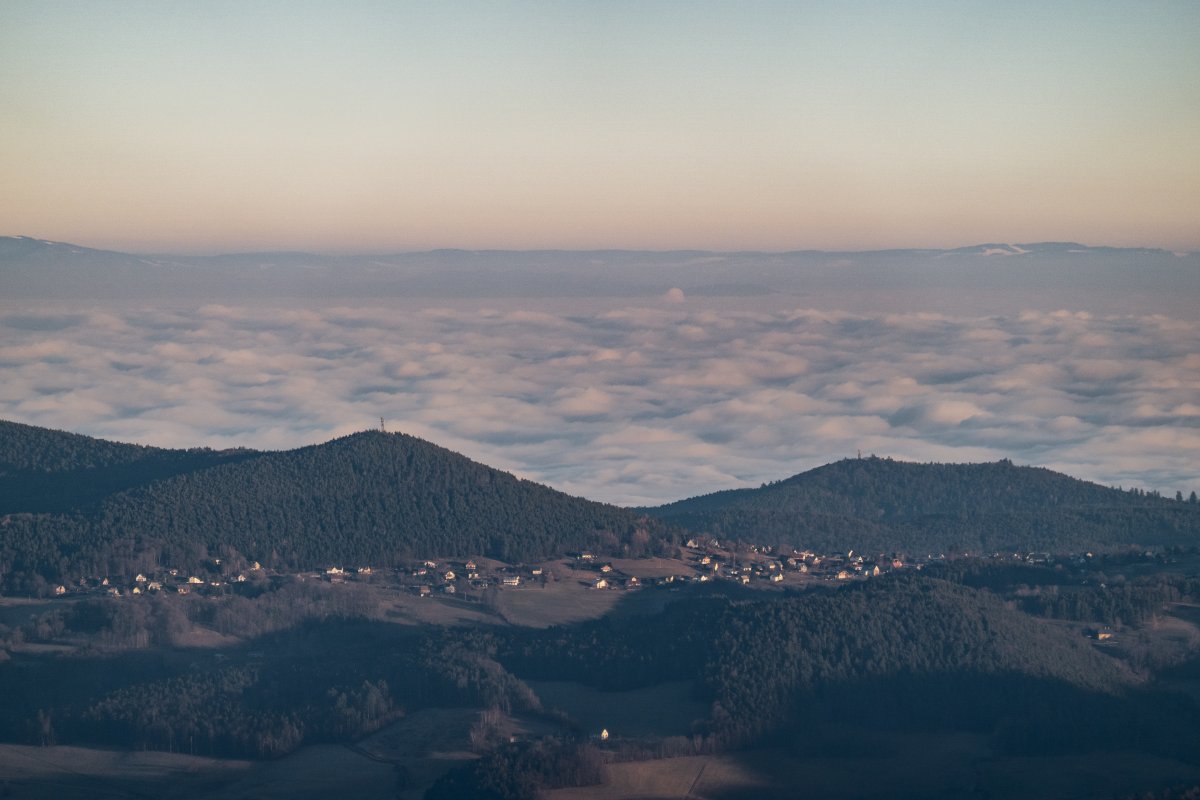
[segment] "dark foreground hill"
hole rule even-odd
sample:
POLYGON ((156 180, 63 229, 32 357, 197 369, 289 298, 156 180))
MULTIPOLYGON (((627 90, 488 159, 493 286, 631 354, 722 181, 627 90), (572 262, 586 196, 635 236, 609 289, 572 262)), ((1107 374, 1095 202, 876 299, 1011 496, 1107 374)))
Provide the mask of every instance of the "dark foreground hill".
POLYGON ((649 510, 653 515, 691 530, 725 538, 811 548, 823 551, 914 552, 1033 550, 1058 552, 1131 546, 1200 545, 1200 504, 1170 500, 1140 492, 1108 488, 1040 468, 1014 466, 1009 460, 986 464, 914 464, 873 457, 842 460, 757 489, 731 490, 693 498, 649 510))
POLYGON ((410 557, 486 555, 509 561, 540 559, 572 550, 593 548, 605 553, 645 552, 654 538, 632 511, 576 498, 491 468, 411 436, 370 431, 287 452, 162 450, 130 446, 11 424, 0 427, 0 483, 4 517, 0 519, 0 579, 37 574, 49 582, 91 575, 129 574, 158 565, 190 569, 214 557, 252 559, 277 568, 311 568, 324 565, 389 565, 410 557))

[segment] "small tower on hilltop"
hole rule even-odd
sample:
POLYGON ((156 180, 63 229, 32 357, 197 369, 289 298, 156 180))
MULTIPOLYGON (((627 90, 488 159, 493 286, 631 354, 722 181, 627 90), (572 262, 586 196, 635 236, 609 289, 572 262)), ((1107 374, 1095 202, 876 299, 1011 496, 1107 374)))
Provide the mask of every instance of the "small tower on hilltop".
POLYGON ((380 432, 382 433, 386 433, 385 422, 383 417, 381 415, 380 420, 380 432))

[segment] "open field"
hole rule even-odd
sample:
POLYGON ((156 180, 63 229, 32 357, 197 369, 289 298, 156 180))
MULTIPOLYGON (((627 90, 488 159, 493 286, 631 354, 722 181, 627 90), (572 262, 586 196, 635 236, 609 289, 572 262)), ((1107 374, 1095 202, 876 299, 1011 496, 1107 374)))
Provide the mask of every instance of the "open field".
POLYGON ((544 585, 534 584, 499 590, 495 596, 495 607, 505 620, 515 625, 539 628, 597 618, 608 612, 626 592, 614 589, 596 590, 581 585, 591 573, 577 573, 567 568, 555 568, 559 579, 547 581, 544 585))
POLYGON ((560 709, 589 733, 596 734, 605 728, 615 737, 657 737, 691 735, 693 721, 705 718, 709 711, 708 705, 691 697, 692 682, 676 681, 631 691, 607 692, 594 689, 572 682, 550 681, 527 681, 547 709, 560 709))
POLYGON ((607 782, 601 786, 554 790, 545 793, 547 800, 656 800, 660 798, 692 798, 696 800, 721 797, 722 793, 730 791, 746 792, 747 798, 769 788, 764 779, 745 767, 735 757, 721 756, 690 756, 652 761, 612 764, 606 768, 607 782))
POLYGON ((421 597, 407 591, 400 591, 390 588, 378 588, 373 590, 378 598, 380 618, 386 621, 414 625, 429 624, 451 626, 486 624, 502 624, 503 620, 494 611, 480 603, 436 595, 421 597))
POLYGON ((215 787, 236 780, 254 767, 250 761, 214 759, 151 751, 123 751, 73 747, 36 747, 0 744, 0 786, 4 786, 4 796, 15 798, 62 798, 68 800, 91 798, 140 798, 158 795, 169 787, 174 796, 200 797, 215 787))
POLYGON ((374 761, 342 745, 315 745, 306 747, 277 760, 253 762, 251 768, 233 781, 192 792, 176 795, 185 800, 265 800, 324 800, 332 796, 377 797, 393 797, 395 790, 395 772, 392 764, 374 761))
POLYGON ((31 620, 49 611, 60 609, 67 610, 74 603, 75 599, 36 600, 32 599, 13 597, 0 597, 0 624, 16 627, 26 624, 31 620))
POLYGON ((802 757, 777 749, 713 756, 694 756, 633 763, 617 763, 607 766, 607 781, 603 786, 558 790, 547 793, 548 800, 744 800, 755 798, 811 798, 823 800, 890 800, 894 798, 939 798, 986 797, 995 800, 1108 800, 1121 794, 1200 781, 1200 767, 1170 760, 1123 752, 1037 758, 994 757, 984 737, 962 734, 874 734, 863 732, 857 745, 865 750, 857 757, 802 757))

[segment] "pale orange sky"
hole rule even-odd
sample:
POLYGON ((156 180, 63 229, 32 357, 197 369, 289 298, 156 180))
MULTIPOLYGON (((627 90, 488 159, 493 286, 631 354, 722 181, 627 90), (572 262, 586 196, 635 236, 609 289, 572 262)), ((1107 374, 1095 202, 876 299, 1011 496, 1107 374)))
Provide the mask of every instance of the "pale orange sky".
POLYGON ((160 4, 11 2, 0 35, 0 234, 22 234, 115 249, 204 252, 252 249, 375 251, 435 248, 857 249, 1070 239, 1093 244, 1200 248, 1200 4, 1006 3, 945 2, 856 4, 810 3, 401 4, 207 3, 195 8, 160 4))

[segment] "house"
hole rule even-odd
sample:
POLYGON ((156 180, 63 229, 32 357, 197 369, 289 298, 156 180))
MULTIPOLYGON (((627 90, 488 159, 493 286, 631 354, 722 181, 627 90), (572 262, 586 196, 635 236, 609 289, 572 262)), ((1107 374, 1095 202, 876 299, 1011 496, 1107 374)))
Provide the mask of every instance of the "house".
POLYGON ((699 544, 697 540, 693 538, 694 539, 689 539, 686 543, 686 547, 693 549, 698 548, 699 544))
POLYGON ((429 569, 433 569, 437 567, 437 562, 427 560, 423 562, 424 567, 429 569))
POLYGON ((246 582, 247 579, 244 573, 240 573, 234 578, 235 582, 241 583, 246 582))
POLYGON ((138 595, 142 594, 142 590, 140 586, 136 585, 131 590, 132 594, 138 595))
POLYGON ((784 577, 782 572, 777 571, 771 575, 770 580, 777 583, 783 581, 784 577))
POLYGON ((357 573, 360 575, 370 575, 374 572, 371 566, 367 566, 357 568, 357 573))
POLYGON ((177 593, 181 595, 185 595, 189 593, 189 587, 185 585, 180 585, 176 587, 177 593))
POLYGON ((199 585, 205 583, 202 579, 196 576, 189 576, 187 583, 193 585, 199 585))
POLYGON ((626 586, 633 588, 640 586, 639 578, 635 576, 631 576, 626 579, 626 586))
POLYGON ((136 575, 135 580, 136 583, 146 583, 148 579, 144 574, 140 573, 136 575))
POLYGON ((592 588, 599 589, 605 589, 609 587, 609 583, 607 579, 603 578, 598 578, 592 582, 592 588))
POLYGON ((472 560, 468 560, 464 565, 464 569, 468 571, 473 571, 477 569, 477 564, 472 560))
POLYGON ((426 597, 430 596, 431 592, 431 587, 427 585, 420 585, 417 590, 418 595, 422 597, 426 597))
POLYGON ((543 573, 543 568, 539 567, 535 567, 531 569, 531 575, 536 576, 541 576, 543 573))
POLYGON ((845 570, 840 570, 837 574, 837 580, 848 580, 850 577, 850 573, 845 570))
POLYGON ((162 591, 162 586, 161 582, 157 581, 150 581, 147 586, 148 591, 162 591))
POLYGON ((258 561, 254 561, 251 566, 251 570, 258 571, 262 570, 262 566, 258 561))
POLYGON ((442 576, 444 580, 448 582, 456 580, 456 574, 451 570, 447 570, 442 576))
POLYGON ((743 573, 740 577, 740 582, 744 585, 748 585, 751 579, 749 575, 743 573))
POLYGON ((712 559, 710 555, 705 555, 699 559, 699 563, 706 566, 712 563, 712 559))
POLYGON ((593 560, 595 555, 590 552, 585 551, 580 553, 579 558, 581 560, 593 560))
POLYGON ((61 596, 66 594, 66 589, 65 585, 57 585, 54 590, 54 594, 57 596, 61 596))
POLYGON ((612 568, 610 564, 605 564, 600 567, 600 573, 607 574, 612 572, 612 568))
POLYGON ((520 580, 521 580, 519 576, 507 576, 503 578, 503 585, 508 586, 515 587, 520 585, 520 580))
POLYGON ((610 735, 607 729, 602 729, 599 735, 600 741, 606 741, 609 739, 610 735))
POLYGON ((1112 639, 1115 635, 1113 630, 1106 626, 1097 629, 1092 633, 1096 641, 1107 641, 1112 639))
POLYGON ((325 574, 330 576, 337 575, 341 575, 345 574, 345 570, 339 567, 335 566, 326 570, 325 574))
POLYGON ((114 587, 110 587, 112 588, 107 589, 107 593, 111 596, 116 597, 120 597, 121 593, 119 589, 114 587))
POLYGON ((452 584, 447 584, 441 587, 441 591, 446 594, 456 594, 456 587, 452 584))

